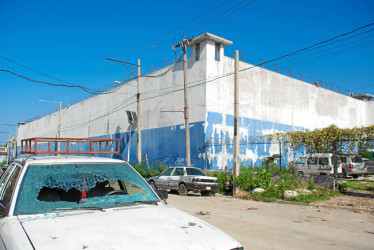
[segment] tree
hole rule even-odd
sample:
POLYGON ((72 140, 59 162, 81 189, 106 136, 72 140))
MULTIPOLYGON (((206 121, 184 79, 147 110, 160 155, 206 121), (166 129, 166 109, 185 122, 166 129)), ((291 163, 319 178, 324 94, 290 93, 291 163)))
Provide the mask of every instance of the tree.
MULTIPOLYGON (((335 124, 322 129, 318 129, 311 131, 290 131, 283 133, 277 133, 265 136, 272 141, 280 141, 291 144, 290 146, 294 152, 301 150, 305 150, 308 153, 331 153, 335 154, 355 151, 359 153, 374 147, 374 125, 366 127, 356 128, 348 128, 344 129, 338 128, 335 124)), ((337 164, 334 164, 334 173, 336 184, 337 186, 337 164)))

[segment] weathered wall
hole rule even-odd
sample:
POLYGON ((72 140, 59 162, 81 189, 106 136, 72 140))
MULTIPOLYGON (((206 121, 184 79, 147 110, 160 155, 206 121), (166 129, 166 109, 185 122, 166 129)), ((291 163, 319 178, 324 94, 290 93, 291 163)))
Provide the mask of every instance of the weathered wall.
MULTIPOLYGON (((253 144, 247 145, 251 137, 264 135, 276 132, 322 128, 334 124, 342 128, 360 127, 374 124, 374 107, 373 102, 368 103, 286 76, 242 62, 240 62, 239 85, 240 141, 240 160, 245 164, 253 163, 257 164, 261 163, 263 157, 279 153, 279 145, 253 144)), ((207 68, 207 113, 205 133, 206 139, 213 138, 233 138, 234 90, 234 75, 229 73, 234 72, 234 59, 226 57, 217 62, 211 54, 207 68)), ((208 151, 209 157, 208 168, 232 168, 233 145, 209 145, 208 151)), ((284 159, 291 158, 294 156, 283 155, 284 159)))
MULTIPOLYGON (((334 124, 340 127, 360 127, 374 124, 374 102, 364 102, 310 84, 302 81, 242 62, 240 62, 240 138, 242 142, 240 153, 240 160, 245 163, 260 163, 263 156, 267 156, 279 153, 279 146, 267 144, 246 145, 252 137, 280 131, 298 130, 322 128, 334 124)), ((194 44, 188 64, 189 100, 190 107, 189 111, 191 140, 191 163, 195 166, 214 169, 232 166, 233 145, 229 143, 215 145, 206 142, 211 138, 233 138, 234 86, 234 59, 224 56, 223 45, 219 51, 220 61, 216 61, 215 56, 215 41, 207 39, 200 42, 200 59, 196 62, 195 57, 194 44)), ((183 164, 185 160, 185 133, 183 112, 162 112, 165 111, 182 111, 184 106, 183 83, 183 63, 179 62, 167 72, 168 67, 157 71, 141 78, 141 99, 142 155, 146 155, 149 162, 158 161, 168 165, 183 164), (151 77, 165 73, 160 77, 151 77)), ((137 82, 134 80, 127 83, 114 93, 95 96, 72 106, 62 111, 62 130, 61 137, 105 137, 121 139, 121 152, 126 158, 130 148, 130 160, 136 160, 136 125, 131 126, 127 121, 126 110, 136 111, 136 90, 137 82)), ((19 139, 35 137, 57 137, 58 112, 22 126, 19 130, 19 139)))
MULTIPOLYGON (((160 161, 167 165, 178 163, 185 160, 185 138, 184 115, 180 112, 162 112, 166 111, 182 111, 184 106, 183 77, 183 63, 179 62, 162 77, 153 77, 161 74, 168 70, 168 67, 141 78, 141 117, 142 139, 142 155, 146 155, 149 161, 160 161)), ((62 110, 62 122, 61 137, 92 137, 121 138, 121 153, 127 158, 129 148, 130 146, 130 160, 136 161, 136 123, 130 126, 126 114, 126 110, 136 111, 136 90, 137 82, 134 80, 129 82, 114 93, 98 95, 76 104, 62 110)), ((205 70, 201 63, 189 60, 188 63, 190 88, 189 89, 191 147, 191 160, 194 165, 202 165, 200 156, 204 138, 205 100, 205 88, 204 84, 205 70)), ((35 137, 57 137, 58 131, 58 112, 53 114, 19 127, 19 139, 35 137)))
POLYGON ((364 126, 369 126, 374 125, 374 99, 373 101, 365 102, 365 109, 366 117, 364 126))

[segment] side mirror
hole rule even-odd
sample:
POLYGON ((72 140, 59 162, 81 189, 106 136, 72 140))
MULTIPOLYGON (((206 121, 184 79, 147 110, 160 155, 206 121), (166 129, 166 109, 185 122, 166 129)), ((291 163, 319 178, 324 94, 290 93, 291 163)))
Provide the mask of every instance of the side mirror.
POLYGON ((166 201, 167 197, 168 199, 168 194, 167 190, 163 189, 158 189, 154 191, 156 192, 156 193, 161 199, 162 200, 166 201))
POLYGON ((4 203, 3 200, 0 200, 0 217, 5 216, 6 208, 4 203))

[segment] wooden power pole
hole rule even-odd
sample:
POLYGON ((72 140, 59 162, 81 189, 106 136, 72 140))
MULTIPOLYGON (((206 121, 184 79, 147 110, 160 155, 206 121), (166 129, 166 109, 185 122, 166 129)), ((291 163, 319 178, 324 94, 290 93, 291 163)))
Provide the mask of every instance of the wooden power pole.
POLYGON ((183 58, 184 78, 184 105, 185 103, 184 112, 185 125, 186 155, 186 167, 190 167, 191 166, 190 157, 190 143, 189 122, 189 116, 188 112, 189 108, 188 97, 188 88, 187 67, 187 48, 189 44, 189 40, 187 38, 183 38, 183 41, 178 44, 179 45, 173 46, 173 48, 182 47, 183 51, 183 58))
MULTIPOLYGON (((239 174, 240 167, 238 162, 239 156, 240 147, 239 142, 240 135, 239 130, 239 53, 237 49, 235 52, 235 60, 234 91, 234 146, 233 167, 233 174, 234 180, 239 174)), ((234 196, 239 190, 238 187, 234 181, 233 192, 234 196)))
POLYGON ((137 162, 140 163, 141 163, 142 159, 141 154, 141 118, 140 99, 140 76, 141 72, 140 67, 140 59, 138 59, 137 70, 138 70, 137 75, 138 73, 137 84, 137 162))

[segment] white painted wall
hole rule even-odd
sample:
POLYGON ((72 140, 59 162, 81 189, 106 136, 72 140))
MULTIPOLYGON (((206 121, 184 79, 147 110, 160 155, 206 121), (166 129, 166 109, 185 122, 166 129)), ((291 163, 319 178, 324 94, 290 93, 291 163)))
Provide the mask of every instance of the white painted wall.
MULTIPOLYGON (((114 93, 98 95, 71 106, 62 110, 62 128, 61 137, 94 137, 126 131, 129 127, 126 110, 136 111, 136 101, 137 81, 133 80, 127 83, 114 93), (119 131, 118 126, 124 129, 119 131)), ((178 62, 174 67, 163 76, 154 78, 148 77, 160 75, 169 69, 168 67, 161 69, 141 78, 141 125, 142 129, 149 129, 184 124, 184 115, 180 112, 161 112, 164 111, 183 111, 184 106, 183 75, 183 62, 178 62)), ((190 122, 204 121, 205 117, 205 71, 201 61, 196 61, 188 59, 188 64, 189 98, 190 108, 189 112, 190 122)), ((19 127, 19 139, 35 137, 57 137, 58 131, 58 112, 19 127)))
POLYGON ((374 99, 373 101, 365 102, 365 109, 366 117, 364 126, 369 126, 374 125, 374 99))
MULTIPOLYGON (((325 127, 334 124, 342 128, 374 125, 374 102, 365 102, 306 83, 299 80, 242 62, 240 62, 240 69, 253 68, 240 72, 240 116, 251 119, 312 129, 325 127)), ((211 40, 202 40, 200 44, 200 60, 195 62, 194 51, 188 61, 189 100, 190 106, 189 115, 191 123, 206 121, 208 112, 213 112, 233 115, 234 75, 227 75, 234 72, 234 59, 225 57, 223 46, 220 51, 220 61, 215 61, 215 42, 211 40)), ((125 110, 136 111, 136 79, 127 83, 114 93, 99 95, 73 105, 62 111, 62 130, 61 137, 94 137, 126 131, 129 127, 125 110)), ((183 63, 179 62, 168 72, 164 76, 155 78, 141 77, 141 105, 142 129, 144 130, 184 124, 184 117, 182 112, 170 113, 161 111, 182 111, 184 106, 183 85, 183 63)), ((57 137, 58 121, 58 112, 19 127, 19 139, 35 137, 57 137)), ((224 123, 215 125, 215 131, 222 131, 232 137, 232 128, 224 123)), ((241 138, 251 135, 254 128, 240 128, 241 138)), ((154 76, 159 75, 168 70, 167 66, 146 76, 154 76)), ((213 135, 206 135, 207 139, 213 135)))
MULTIPOLYGON (((248 118, 301 127, 312 130, 318 128, 322 128, 334 124, 342 128, 357 127, 372 125, 374 124, 374 107, 373 102, 365 102, 319 87, 310 84, 290 77, 242 62, 240 62, 240 70, 251 68, 240 72, 239 77, 240 101, 240 116, 248 118)), ((207 75, 214 81, 207 82, 207 110, 209 111, 233 115, 233 99, 234 75, 224 77, 217 80, 213 80, 218 76, 223 76, 234 71, 234 59, 226 57, 220 62, 215 61, 213 56, 208 67, 207 75)))

